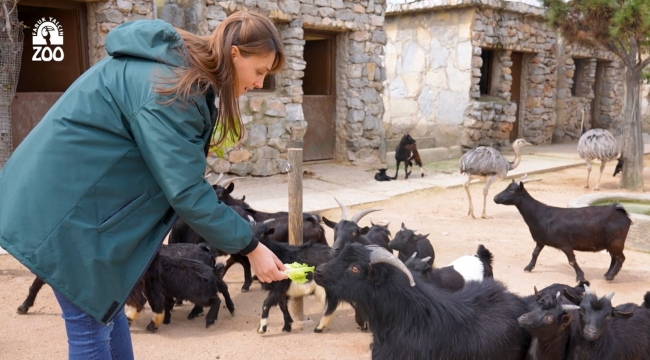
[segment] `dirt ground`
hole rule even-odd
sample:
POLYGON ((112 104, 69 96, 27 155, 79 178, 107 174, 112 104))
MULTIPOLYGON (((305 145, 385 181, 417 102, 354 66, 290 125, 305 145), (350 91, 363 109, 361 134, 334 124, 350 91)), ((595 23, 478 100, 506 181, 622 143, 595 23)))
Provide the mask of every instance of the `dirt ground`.
MULTIPOLYGON (((350 359, 369 359, 371 335, 357 330, 352 309, 346 305, 337 311, 329 329, 318 335, 312 332, 321 316, 322 307, 313 297, 305 300, 306 321, 295 321, 292 333, 281 333, 282 317, 278 307, 271 310, 268 334, 256 334, 263 300, 266 295, 255 282, 247 294, 239 291, 243 281, 243 269, 235 265, 225 277, 237 311, 232 318, 223 305, 216 324, 206 330, 203 317, 189 321, 185 319, 191 308, 187 303, 173 311, 171 325, 164 325, 153 335, 145 329, 151 317, 149 308, 131 327, 136 359, 265 359, 269 360, 350 359)), ((483 244, 495 255, 494 274, 514 292, 524 295, 532 293, 534 284, 540 288, 556 282, 575 284, 575 273, 560 250, 545 247, 532 274, 522 271, 529 261, 534 245, 528 229, 515 207, 495 204, 491 199, 508 185, 506 181, 494 183, 488 196, 487 212, 491 219, 472 219, 467 217, 467 199, 463 188, 421 191, 393 198, 389 201, 351 208, 351 212, 364 208, 380 208, 384 211, 368 215, 361 223, 390 221, 390 228, 394 235, 402 222, 421 233, 428 234, 436 253, 435 266, 444 266, 459 256, 475 253, 478 244, 483 244)), ((26 295, 34 276, 10 256, 0 256, 0 359, 65 359, 67 350, 63 323, 58 306, 49 287, 45 286, 28 315, 17 315, 16 309, 26 295)), ((650 254, 627 248, 626 253, 627 260, 614 282, 606 283, 603 277, 611 260, 607 253, 576 253, 579 264, 596 292, 602 295, 615 290, 614 303, 641 302, 646 291, 650 290, 650 254)), ((584 166, 535 176, 544 180, 526 185, 532 196, 547 204, 564 207, 570 199, 593 191, 582 188, 586 172, 584 166)), ((618 179, 611 178, 614 166, 613 162, 607 169, 601 185, 601 192, 618 192, 618 179)), ((477 215, 481 210, 482 184, 475 184, 471 188, 477 215)), ((334 210, 324 213, 328 218, 338 220, 341 211, 334 210)), ((646 191, 650 189, 650 171, 645 172, 646 191)), ((333 231, 326 227, 327 239, 332 242, 333 231)))

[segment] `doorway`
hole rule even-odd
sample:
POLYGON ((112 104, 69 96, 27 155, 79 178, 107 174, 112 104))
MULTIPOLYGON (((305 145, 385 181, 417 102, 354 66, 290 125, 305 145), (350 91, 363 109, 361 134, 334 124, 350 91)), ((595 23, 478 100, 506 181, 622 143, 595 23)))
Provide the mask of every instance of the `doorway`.
POLYGON ((304 59, 306 63, 303 80, 303 112, 308 125, 307 131, 304 137, 303 154, 304 161, 327 160, 334 159, 336 135, 336 83, 335 79, 336 57, 336 34, 324 32, 305 31, 304 59))
POLYGON ((72 1, 52 0, 20 0, 18 7, 18 16, 25 26, 24 30, 24 43, 18 84, 16 93, 11 105, 11 121, 13 148, 17 147, 70 85, 89 67, 88 52, 86 9, 86 4, 72 1), (34 54, 32 30, 42 18, 54 18, 63 30, 63 43, 59 46, 62 50, 63 59, 59 61, 43 61, 50 57, 50 53, 37 62, 33 58, 41 58, 41 54, 34 54))
POLYGON ((521 105, 522 72, 524 53, 520 52, 512 52, 511 57, 512 64, 511 71, 512 80, 511 95, 511 102, 517 104, 517 110, 515 113, 515 120, 513 124, 513 127, 509 135, 510 143, 513 143, 520 135, 520 117, 522 116, 521 105))

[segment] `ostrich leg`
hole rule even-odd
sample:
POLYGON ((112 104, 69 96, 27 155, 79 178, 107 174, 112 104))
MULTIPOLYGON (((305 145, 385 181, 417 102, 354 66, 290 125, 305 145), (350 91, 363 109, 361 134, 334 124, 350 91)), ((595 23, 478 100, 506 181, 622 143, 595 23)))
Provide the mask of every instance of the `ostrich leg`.
POLYGON ((584 188, 589 188, 589 180, 592 164, 591 165, 591 160, 585 160, 587 165, 587 169, 588 173, 586 185, 585 184, 584 188))
POLYGON ((463 185, 463 186, 465 189, 468 197, 469 205, 468 216, 470 216, 473 218, 475 218, 473 211, 473 206, 471 197, 470 192, 468 187, 471 180, 471 175, 470 177, 469 175, 467 180, 463 185))
POLYGON ((602 175, 606 165, 606 162, 601 160, 600 173, 596 187, 595 186, 594 190, 599 190, 599 186, 602 175))
POLYGON ((486 212, 486 200, 489 188, 491 185, 497 178, 496 176, 492 176, 490 177, 489 177, 483 190, 484 201, 483 202, 483 208, 482 217, 483 219, 487 219, 486 212))

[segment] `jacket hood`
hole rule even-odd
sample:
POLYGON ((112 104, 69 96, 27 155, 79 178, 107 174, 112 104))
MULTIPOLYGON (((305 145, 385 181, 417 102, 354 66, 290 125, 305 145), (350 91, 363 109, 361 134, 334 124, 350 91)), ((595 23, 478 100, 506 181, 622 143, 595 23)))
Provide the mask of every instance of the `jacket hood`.
POLYGON ((186 66, 186 61, 179 51, 184 49, 184 42, 176 30, 168 23, 162 20, 157 19, 155 20, 141 20, 124 23, 116 27, 108 33, 105 43, 105 47, 108 54, 113 57, 126 56, 130 56, 159 62, 178 67, 186 66))

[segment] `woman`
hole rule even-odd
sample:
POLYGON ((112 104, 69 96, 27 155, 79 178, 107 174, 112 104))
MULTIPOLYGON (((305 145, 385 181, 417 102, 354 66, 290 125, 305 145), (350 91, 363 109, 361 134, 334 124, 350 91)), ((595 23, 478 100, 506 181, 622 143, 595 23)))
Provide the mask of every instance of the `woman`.
POLYGON ((249 224, 218 199, 204 177, 207 150, 215 126, 219 129, 218 143, 232 133, 237 141, 241 136, 238 97, 253 88, 261 88, 265 75, 280 70, 284 64, 284 53, 277 29, 268 18, 254 13, 235 13, 221 23, 210 37, 202 37, 177 29, 160 20, 128 22, 117 27, 107 35, 105 45, 109 56, 85 72, 61 97, 15 151, 0 173, 0 245, 51 286, 62 309, 68 337, 70 359, 133 359, 130 335, 123 308, 130 291, 144 272, 174 221, 176 214, 213 245, 226 252, 247 255, 259 280, 266 282, 285 279, 283 265, 272 252, 253 238, 249 224), (219 99, 218 115, 214 103, 217 95, 219 99))

